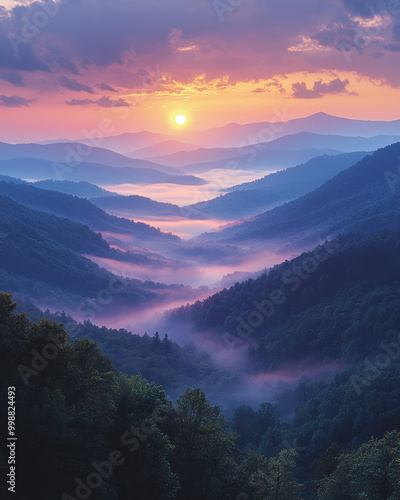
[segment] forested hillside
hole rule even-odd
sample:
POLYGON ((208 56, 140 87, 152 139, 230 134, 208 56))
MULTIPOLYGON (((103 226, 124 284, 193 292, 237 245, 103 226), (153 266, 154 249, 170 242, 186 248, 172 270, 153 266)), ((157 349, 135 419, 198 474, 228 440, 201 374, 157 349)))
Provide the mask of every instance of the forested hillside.
MULTIPOLYGON (((155 255, 146 256, 140 253, 124 252, 111 248, 100 233, 96 233, 84 225, 70 220, 27 208, 0 194, 0 264, 1 290, 10 290, 27 295, 34 299, 56 307, 76 308, 84 299, 96 298, 101 293, 112 294, 112 288, 118 289, 118 305, 136 306, 141 303, 157 298, 156 289, 164 291, 169 288, 165 285, 131 279, 122 280, 82 255, 88 254, 123 262, 160 266, 159 257, 163 263, 164 259, 155 255), (120 283, 113 287, 114 282, 120 283)), ((186 297, 191 295, 190 287, 172 286, 171 291, 175 292, 180 290, 186 297)), ((71 197, 73 200, 86 201, 71 197)))
MULTIPOLYGON (((400 494, 400 433, 392 429, 399 427, 398 376, 395 367, 374 383, 375 393, 364 391, 357 400, 344 375, 335 378, 330 386, 299 406, 294 420, 289 423, 280 421, 277 407, 265 402, 256 411, 246 407, 238 408, 231 423, 227 421, 219 408, 210 404, 202 390, 188 388, 173 404, 161 387, 149 383, 138 375, 132 377, 118 373, 93 341, 81 337, 71 341, 62 326, 45 319, 38 324, 29 322, 24 314, 16 314, 12 296, 2 293, 0 297, 0 364, 0 403, 6 403, 7 388, 18 395, 18 474, 24 477, 17 490, 21 498, 40 498, 45 500, 78 498, 82 495, 100 500, 127 499, 133 496, 146 500, 155 498, 209 500, 240 498, 255 500, 262 498, 282 500, 309 498, 340 500, 366 498, 396 500, 400 494), (377 415, 372 394, 379 394, 381 403, 387 401, 386 409, 379 416, 380 426, 371 425, 377 415), (377 438, 369 441, 368 431, 372 427, 377 438), (359 404, 363 404, 364 421, 360 421, 359 404), (357 445, 350 451, 345 445, 357 445), (361 439, 349 442, 354 435, 361 439)), ((5 474, 5 457, 3 449, 0 455, 0 470, 5 474)), ((4 433, 6 422, 3 418, 0 424, 4 433)), ((298 389, 304 399, 307 390, 298 389)), ((7 488, 3 482, 0 487, 5 494, 7 488)))
POLYGON ((55 180, 45 180, 41 181, 38 181, 33 184, 37 187, 48 190, 61 192, 63 193, 86 198, 92 198, 111 195, 116 195, 116 194, 99 187, 97 185, 87 182, 82 181, 80 182, 69 181, 55 180))
POLYGON ((201 202, 185 208, 195 210, 201 213, 218 218, 229 220, 233 218, 242 218, 257 215, 282 204, 300 197, 316 189, 340 172, 355 164, 364 157, 367 153, 350 153, 333 156, 321 156, 314 158, 303 164, 273 173, 255 181, 241 184, 228 189, 228 193, 206 202, 201 202))
POLYGON ((128 233, 136 237, 141 241, 150 240, 163 240, 170 243, 179 242, 179 238, 171 234, 163 233, 160 230, 143 223, 139 223, 109 215, 90 201, 76 196, 46 189, 42 189, 29 184, 16 184, 13 182, 0 182, 0 194, 12 199, 18 203, 26 207, 48 213, 87 225, 92 229, 96 231, 113 231, 124 234, 128 233))
POLYGON ((388 181, 388 172, 392 180, 397 174, 400 152, 400 143, 379 150, 363 159, 355 165, 340 173, 316 190, 291 202, 275 208, 250 220, 215 233, 210 233, 202 236, 208 239, 241 242, 246 245, 250 241, 269 242, 290 248, 309 247, 322 239, 331 238, 338 234, 344 234, 357 231, 369 232, 378 230, 384 227, 393 228, 397 227, 400 214, 400 191, 392 187, 388 181))
POLYGON ((170 314, 171 321, 195 324, 199 332, 213 330, 215 338, 228 347, 234 349, 256 340, 256 344, 251 347, 251 368, 255 371, 280 367, 288 363, 298 362, 302 360, 323 362, 338 360, 346 364, 361 361, 367 354, 373 354, 383 341, 391 342, 396 331, 400 329, 400 232, 388 230, 367 235, 361 233, 340 237, 294 259, 274 267, 269 273, 224 290, 203 301, 177 309, 170 314))

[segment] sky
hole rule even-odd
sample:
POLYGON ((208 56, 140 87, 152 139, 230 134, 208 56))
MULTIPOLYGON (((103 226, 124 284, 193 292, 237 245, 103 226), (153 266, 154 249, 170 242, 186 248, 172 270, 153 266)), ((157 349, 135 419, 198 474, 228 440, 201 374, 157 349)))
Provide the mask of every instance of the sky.
POLYGON ((391 120, 400 118, 396 104, 399 100, 400 72, 400 0, 223 0, 59 0, 55 2, 0 0, 0 141, 19 142, 65 138, 78 139, 97 129, 104 130, 105 135, 146 130, 165 133, 182 131, 173 119, 178 113, 186 116, 185 130, 206 129, 232 122, 241 123, 268 121, 279 115, 302 117, 320 111, 350 118, 391 120))

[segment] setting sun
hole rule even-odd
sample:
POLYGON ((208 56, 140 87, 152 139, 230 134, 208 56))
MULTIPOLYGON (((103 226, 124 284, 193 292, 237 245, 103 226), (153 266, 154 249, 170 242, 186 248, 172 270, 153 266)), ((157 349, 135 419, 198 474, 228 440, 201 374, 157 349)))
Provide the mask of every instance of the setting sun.
POLYGON ((185 124, 186 120, 186 117, 183 115, 177 115, 175 118, 175 120, 176 124, 181 125, 185 124))

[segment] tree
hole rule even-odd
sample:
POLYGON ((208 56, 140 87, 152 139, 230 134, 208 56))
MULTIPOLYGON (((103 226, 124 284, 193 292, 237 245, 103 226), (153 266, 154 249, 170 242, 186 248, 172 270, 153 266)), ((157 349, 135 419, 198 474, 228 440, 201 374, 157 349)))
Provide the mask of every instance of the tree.
MULTIPOLYGON (((137 496, 143 500, 175 498, 180 484, 171 469, 172 445, 164 427, 165 414, 168 406, 172 415, 171 404, 163 390, 138 376, 130 378, 116 373, 109 359, 102 355, 97 344, 86 338, 75 339, 72 343, 62 326, 45 319, 38 324, 29 322, 24 314, 14 314, 15 305, 10 295, 0 293, 0 360, 1 364, 0 407, 7 407, 7 387, 16 387, 17 436, 25 445, 18 450, 18 470, 26 480, 18 484, 18 497, 43 499, 92 497, 98 500, 127 500, 137 496), (109 460, 114 450, 120 454, 119 464, 111 468, 109 460), (77 494, 77 485, 84 489, 77 494), (86 479, 95 476, 96 481, 86 479)), ((0 450, 0 472, 5 478, 7 472, 6 459, 0 450)), ((2 434, 7 435, 6 419, 1 419, 2 434)), ((1 483, 0 491, 5 488, 1 483)))
POLYGON ((114 470, 118 486, 118 500, 137 498, 150 499, 157 498, 170 499, 175 498, 180 486, 177 477, 173 472, 171 465, 173 449, 170 439, 166 432, 173 412, 171 404, 162 388, 154 384, 150 384, 139 375, 132 377, 119 375, 119 388, 116 400, 116 408, 113 432, 111 438, 111 449, 123 449, 124 463, 114 470))
POLYGON ((161 342, 160 337, 158 332, 156 332, 153 338, 151 346, 151 351, 157 351, 159 350, 161 346, 161 342))
POLYGON ((371 438, 369 442, 364 444, 355 452, 345 452, 334 459, 339 462, 333 472, 321 479, 318 494, 319 500, 337 500, 342 499, 347 500, 367 499, 371 498, 378 500, 397 500, 400 495, 400 433, 396 431, 388 432, 381 440, 371 438))
POLYGON ((276 456, 268 461, 268 473, 266 479, 267 486, 270 491, 269 498, 272 500, 295 500, 300 499, 299 493, 302 487, 297 481, 293 479, 293 471, 296 465, 294 458, 296 454, 295 450, 283 450, 276 456))
POLYGON ((258 446, 258 442, 259 434, 257 430, 257 419, 256 412, 248 405, 241 405, 235 409, 233 418, 232 423, 233 430, 238 434, 238 442, 241 448, 245 448, 247 444, 250 445, 258 446))
POLYGON ((162 347, 163 351, 165 354, 169 354, 171 351, 171 344, 172 344, 167 334, 166 333, 162 341, 162 347))
POLYGON ((218 498, 229 490, 232 477, 238 469, 237 461, 238 457, 238 452, 235 445, 235 436, 228 429, 228 424, 220 409, 216 406, 211 406, 203 392, 199 389, 187 389, 183 395, 179 397, 175 409, 176 414, 175 456, 176 468, 181 479, 182 489, 180 498, 184 499, 203 500, 210 498, 218 498))
POLYGON ((247 493, 247 498, 254 500, 300 500, 299 494, 303 486, 293 479, 293 472, 296 465, 294 458, 297 453, 293 450, 282 450, 276 457, 269 459, 253 451, 249 452, 244 463, 244 468, 247 478, 247 485, 245 489, 247 493))

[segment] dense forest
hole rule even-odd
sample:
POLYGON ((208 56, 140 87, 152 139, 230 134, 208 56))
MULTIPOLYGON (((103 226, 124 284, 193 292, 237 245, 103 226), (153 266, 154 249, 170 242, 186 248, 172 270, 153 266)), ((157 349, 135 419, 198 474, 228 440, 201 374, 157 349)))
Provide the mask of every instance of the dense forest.
MULTIPOLYGON (((400 414, 399 369, 394 362, 372 380, 368 379, 365 389, 357 391, 351 378, 344 371, 326 382, 300 384, 294 391, 302 402, 297 405, 292 419, 281 420, 279 404, 264 403, 256 410, 246 406, 238 407, 229 422, 219 408, 210 404, 203 392, 195 387, 186 389, 175 401, 171 401, 161 387, 147 381, 139 375, 125 375, 115 369, 109 359, 102 354, 97 343, 86 337, 70 338, 61 324, 45 319, 33 324, 24 313, 17 313, 11 295, 3 293, 0 297, 0 364, 1 404, 5 406, 8 387, 15 387, 17 397, 18 473, 25 478, 19 484, 19 498, 40 498, 44 500, 84 498, 107 499, 210 499, 287 500, 304 498, 348 500, 364 498, 394 500, 400 498, 400 414)), ((172 345, 155 335, 151 340, 150 350, 163 349, 166 354, 172 345)), ((0 457, 0 469, 6 469, 6 455, 0 457)))
MULTIPOLYGON (((398 193, 390 191, 382 174, 381 161, 388 166, 398 145, 372 155, 299 201, 320 218, 324 230, 336 218, 356 219, 361 212, 361 227, 366 231, 341 235, 269 270, 201 301, 170 311, 154 330, 148 333, 96 326, 92 317, 80 324, 66 313, 41 312, 30 300, 56 297, 68 306, 104 291, 107 302, 111 286, 112 308, 134 307, 160 300, 164 291, 190 298, 191 288, 119 278, 84 257, 83 252, 133 263, 160 258, 155 253, 148 257, 114 249, 89 226, 100 219, 113 225, 113 219, 86 200, 21 184, 0 183, 0 187, 11 196, 0 195, 2 290, 18 291, 18 307, 9 293, 0 293, 0 403, 6 405, 8 387, 15 387, 17 397, 18 453, 19 495, 23 498, 72 500, 82 498, 106 499, 249 500, 319 500, 400 499, 400 232, 398 228, 398 193), (175 334, 183 336, 193 329, 197 339, 212 338, 214 349, 229 357, 240 352, 245 364, 233 371, 215 363, 214 358, 192 345, 181 346, 171 340, 175 334), (247 379, 273 376, 294 372, 293 382, 277 382, 268 393, 260 389, 256 403, 241 397, 247 379), (61 217, 84 210, 91 223, 87 225, 61 217), (343 206, 337 211, 334 198, 340 186, 343 206)), ((210 254, 239 251, 226 245, 198 243, 180 246, 181 255, 210 254)), ((307 239, 308 227, 288 218, 274 221, 275 227, 292 228, 307 239)), ((7 455, 1 450, 0 469, 7 471, 7 455)), ((133 231, 150 229, 122 220, 133 231)), ((289 203, 280 208, 283 212, 293 210, 289 203)))
POLYGON ((188 323, 196 325, 199 332, 212 330, 216 339, 233 350, 250 343, 251 366, 254 371, 279 367, 285 362, 313 361, 326 362, 334 360, 346 365, 362 361, 365 356, 378 354, 380 342, 392 342, 400 329, 400 230, 384 230, 373 234, 358 233, 339 237, 293 259, 276 266, 259 277, 237 284, 193 305, 183 306, 171 312, 169 316, 172 322, 188 323))
MULTIPOLYGON (((130 234, 140 239, 142 246, 145 241, 151 241, 155 240, 172 243, 180 241, 179 237, 168 233, 163 233, 158 229, 143 223, 131 221, 123 218, 112 216, 96 206, 90 201, 77 195, 67 194, 25 183, 19 183, 18 180, 4 181, 0 180, 0 194, 13 200, 17 203, 25 207, 49 214, 51 214, 87 225, 92 229, 96 231, 114 231, 118 233, 130 234)), ((52 187, 51 181, 46 181, 51 184, 44 183, 44 186, 52 187)))
MULTIPOLYGON (((99 292, 102 300, 117 305, 114 299, 118 295, 118 305, 133 307, 150 302, 157 298, 162 301, 166 291, 189 298, 196 293, 190 286, 170 285, 119 277, 100 267, 84 255, 111 259, 123 264, 125 262, 162 268, 166 261, 164 257, 152 252, 148 254, 137 251, 123 251, 114 248, 106 242, 100 233, 94 231, 84 224, 27 207, 27 204, 41 203, 43 205, 57 199, 67 213, 69 207, 76 205, 84 210, 81 202, 90 204, 88 201, 71 196, 22 185, 6 183, 15 197, 18 189, 22 189, 18 196, 24 199, 23 205, 6 196, 0 195, 0 251, 1 267, 0 271, 1 289, 29 296, 32 300, 45 301, 50 307, 61 308, 61 304, 67 309, 76 311, 79 306, 88 299, 98 300, 99 292), (42 197, 41 192, 50 194, 42 197)), ((140 230, 141 226, 153 232, 150 226, 137 224, 140 230)), ((169 235, 154 230, 162 238, 163 234, 168 240, 169 235)), ((127 224, 136 227, 135 223, 126 220, 127 224)), ((173 266, 174 262, 169 260, 169 265, 173 266)), ((96 211, 103 211, 93 206, 96 211)))
POLYGON ((232 390, 241 381, 238 374, 217 366, 213 363, 209 354, 196 348, 192 343, 182 346, 168 338, 168 334, 160 335, 157 331, 153 336, 146 333, 142 335, 132 333, 123 328, 118 330, 97 326, 89 320, 79 323, 69 315, 64 313, 52 313, 48 310, 43 312, 28 299, 20 298, 16 311, 25 313, 29 319, 38 323, 43 318, 63 325, 71 339, 84 338, 89 338, 97 343, 102 353, 108 357, 118 371, 130 375, 141 374, 149 381, 163 386, 164 390, 172 397, 177 397, 186 387, 198 385, 210 396, 215 400, 221 399, 221 394, 228 389, 232 390))

